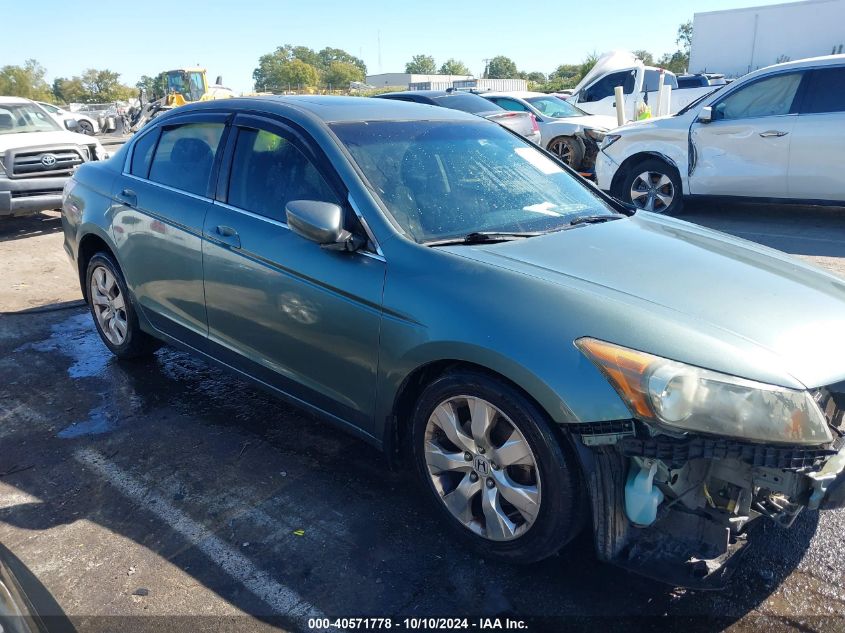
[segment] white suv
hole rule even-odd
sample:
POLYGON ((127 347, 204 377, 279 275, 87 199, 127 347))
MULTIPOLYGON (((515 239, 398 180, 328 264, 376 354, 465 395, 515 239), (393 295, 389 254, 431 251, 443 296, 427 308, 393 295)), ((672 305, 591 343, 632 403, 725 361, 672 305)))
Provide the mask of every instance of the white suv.
POLYGON ((597 185, 624 202, 649 211, 672 213, 680 209, 684 197, 707 196, 785 202, 845 205, 845 179, 842 175, 845 162, 845 55, 833 55, 775 65, 753 72, 689 105, 675 115, 623 126, 605 136, 596 164, 597 185))

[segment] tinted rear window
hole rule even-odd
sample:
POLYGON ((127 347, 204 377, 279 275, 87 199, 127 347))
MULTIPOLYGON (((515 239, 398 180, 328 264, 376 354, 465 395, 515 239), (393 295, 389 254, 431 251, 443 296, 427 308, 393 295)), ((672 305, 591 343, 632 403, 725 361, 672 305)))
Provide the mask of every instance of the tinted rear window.
POLYGON ((801 109, 802 113, 818 113, 841 112, 845 111, 845 67, 816 69, 812 72, 808 82, 803 104, 801 109))
POLYGON ((214 156, 224 128, 223 123, 195 123, 163 129, 150 170, 149 179, 193 194, 205 196, 207 192, 214 156))
POLYGON ((482 112, 488 112, 502 109, 489 101, 477 95, 463 93, 465 94, 456 94, 433 97, 433 100, 440 106, 475 114, 482 112))

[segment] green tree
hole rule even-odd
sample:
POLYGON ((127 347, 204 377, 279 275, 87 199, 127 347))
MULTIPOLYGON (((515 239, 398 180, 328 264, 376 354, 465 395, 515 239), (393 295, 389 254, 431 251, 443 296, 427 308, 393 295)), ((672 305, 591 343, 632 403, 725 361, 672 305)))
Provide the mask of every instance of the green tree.
POLYGON ((342 49, 326 47, 317 53, 319 61, 318 67, 324 71, 328 72, 333 63, 338 62, 355 65, 360 71, 361 79, 366 75, 367 69, 366 65, 361 59, 354 56, 342 49))
POLYGON ((349 88, 351 82, 361 82, 364 78, 364 74, 360 67, 352 63, 340 61, 336 61, 331 63, 324 75, 324 83, 334 90, 342 89, 344 90, 349 88))
POLYGON ((451 58, 450 58, 441 65, 438 73, 444 75, 471 75, 471 73, 465 64, 461 61, 451 58))
POLYGON ((693 34, 693 25, 692 21, 687 21, 679 26, 677 34, 676 43, 681 46, 687 57, 689 57, 691 50, 693 34))
POLYGON ((46 70, 34 59, 27 59, 23 66, 7 65, 0 68, 0 94, 20 97, 43 101, 54 101, 53 94, 45 79, 46 70))
POLYGON ((642 61, 644 65, 649 66, 655 66, 655 61, 653 55, 647 50, 642 49, 638 50, 632 51, 633 55, 634 55, 642 61))
POLYGON ((670 71, 676 74, 682 74, 686 72, 689 62, 689 58, 687 54, 682 51, 677 51, 673 53, 666 53, 658 60, 657 65, 670 71))
POLYGON ((293 47, 289 45, 277 47, 274 52, 263 55, 259 58, 258 67, 252 71, 256 89, 260 91, 282 92, 290 89, 314 87, 320 85, 320 72, 318 68, 304 61, 297 55, 309 58, 306 47, 293 47))
POLYGON ((161 73, 153 78, 144 74, 136 84, 136 88, 146 91, 146 98, 150 101, 165 97, 167 89, 166 77, 165 73, 161 73))
POLYGON ((54 80, 52 89, 53 93, 57 100, 66 103, 81 103, 87 101, 88 94, 79 77, 71 79, 58 77, 54 80))
POLYGON ((405 71, 406 73, 415 74, 437 74, 436 66, 434 58, 432 56, 421 54, 413 56, 411 61, 406 64, 405 71))
POLYGON ((106 69, 86 69, 80 77, 73 79, 79 79, 85 90, 88 102, 107 102, 123 100, 130 98, 135 94, 133 89, 119 82, 120 74, 106 69))
POLYGON ((580 73, 579 81, 594 67, 597 62, 599 58, 598 54, 594 51, 587 56, 582 62, 579 67, 580 73))
POLYGON ((505 56, 497 56, 489 60, 484 73, 484 78, 500 79, 517 77, 518 72, 517 66, 514 61, 505 56))
POLYGON ((531 82, 538 84, 542 84, 546 83, 547 79, 546 75, 541 72, 530 72, 526 74, 526 79, 531 82))

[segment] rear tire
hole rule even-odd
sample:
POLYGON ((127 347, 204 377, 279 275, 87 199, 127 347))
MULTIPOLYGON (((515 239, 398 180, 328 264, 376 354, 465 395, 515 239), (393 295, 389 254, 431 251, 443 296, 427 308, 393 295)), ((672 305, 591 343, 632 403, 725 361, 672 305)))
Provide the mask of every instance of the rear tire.
POLYGON ((160 345, 158 341, 142 330, 139 325, 136 310, 121 271, 111 255, 105 252, 98 252, 89 261, 86 272, 86 298, 97 330, 104 343, 115 356, 122 359, 132 359, 151 355, 160 345))
POLYGON ((612 194, 618 199, 625 203, 631 204, 639 209, 661 214, 673 215, 681 211, 683 207, 683 198, 681 180, 678 171, 672 166, 666 162, 657 158, 649 158, 640 161, 629 167, 624 177, 620 179, 612 194))
POLYGON ((83 120, 78 121, 78 125, 80 132, 86 135, 93 136, 96 134, 92 125, 89 121, 83 120))
POLYGON ((584 508, 579 466, 571 448, 555 434, 544 412, 515 387, 477 371, 459 370, 440 376, 423 391, 415 407, 412 420, 411 451, 418 480, 435 511, 458 538, 483 555, 514 563, 531 563, 555 554, 575 536, 584 522, 584 508))

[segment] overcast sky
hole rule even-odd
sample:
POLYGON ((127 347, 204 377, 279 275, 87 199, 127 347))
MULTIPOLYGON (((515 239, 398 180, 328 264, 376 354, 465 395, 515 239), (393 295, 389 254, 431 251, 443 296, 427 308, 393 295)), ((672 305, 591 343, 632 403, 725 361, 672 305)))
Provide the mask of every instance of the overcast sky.
POLYGON ((327 46, 342 48, 366 61, 369 73, 403 72, 405 63, 416 53, 432 54, 438 64, 451 56, 465 62, 476 75, 484 69, 484 59, 503 54, 513 59, 520 70, 550 72, 561 63, 578 63, 592 51, 647 49, 656 56, 675 50, 677 25, 692 19, 695 12, 768 4, 767 0, 687 0, 638 2, 633 0, 530 2, 523 0, 429 0, 422 2, 367 0, 239 0, 235 2, 211 0, 142 0, 138 2, 76 3, 42 0, 35 5, 27 2, 0 0, 0 65, 21 64, 32 57, 46 67, 48 79, 77 75, 87 68, 109 69, 119 72, 124 83, 133 85, 141 75, 197 64, 208 69, 211 80, 222 74, 224 83, 238 92, 252 90, 252 73, 260 56, 286 43, 320 49, 327 46))

